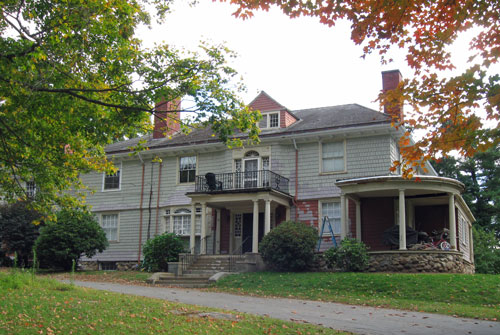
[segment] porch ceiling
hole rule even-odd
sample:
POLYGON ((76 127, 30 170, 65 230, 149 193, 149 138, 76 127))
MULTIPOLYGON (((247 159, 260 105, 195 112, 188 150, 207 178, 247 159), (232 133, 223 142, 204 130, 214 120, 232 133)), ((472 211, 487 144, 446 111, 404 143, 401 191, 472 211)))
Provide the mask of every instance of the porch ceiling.
POLYGON ((211 194, 189 193, 186 195, 191 198, 193 203, 206 203, 208 207, 221 209, 230 207, 232 209, 244 211, 249 211, 253 210, 253 201, 259 201, 259 211, 264 210, 265 200, 270 200, 273 209, 280 205, 287 207, 290 207, 292 197, 280 192, 268 191, 266 192, 258 192, 230 194, 211 194))

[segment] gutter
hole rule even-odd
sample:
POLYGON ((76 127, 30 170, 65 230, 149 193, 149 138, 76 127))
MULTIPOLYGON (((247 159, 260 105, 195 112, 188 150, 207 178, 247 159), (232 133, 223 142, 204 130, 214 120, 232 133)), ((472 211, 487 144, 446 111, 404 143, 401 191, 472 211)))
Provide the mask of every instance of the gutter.
MULTIPOLYGON (((264 142, 267 138, 272 139, 280 136, 284 141, 285 140, 292 136, 295 138, 301 138, 311 136, 320 136, 323 134, 333 135, 338 134, 345 134, 357 132, 374 129, 393 129, 387 121, 379 121, 368 124, 360 125, 347 125, 317 129, 302 130, 271 133, 272 134, 260 134, 259 137, 264 142), (332 130, 337 130, 333 132, 332 130)), ((149 147, 148 153, 152 154, 158 151, 165 152, 165 149, 170 149, 174 151, 184 148, 193 148, 195 145, 197 149, 205 147, 214 148, 214 145, 218 145, 225 148, 227 147, 218 139, 204 139, 204 140, 174 144, 167 144, 153 147, 149 147)), ((114 155, 118 157, 127 155, 131 152, 129 148, 121 150, 106 152, 106 155, 114 155)), ((243 139, 245 137, 239 137, 243 139)))

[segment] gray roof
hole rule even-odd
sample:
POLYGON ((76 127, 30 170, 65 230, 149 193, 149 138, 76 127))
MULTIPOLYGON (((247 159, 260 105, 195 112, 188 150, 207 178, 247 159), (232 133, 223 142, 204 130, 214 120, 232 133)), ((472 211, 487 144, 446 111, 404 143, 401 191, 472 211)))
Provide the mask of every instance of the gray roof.
MULTIPOLYGON (((307 109, 293 111, 293 114, 300 120, 286 128, 281 128, 269 130, 263 129, 259 137, 263 138, 277 136, 282 136, 333 129, 392 122, 390 116, 357 104, 348 104, 344 105, 307 109)), ((177 134, 170 139, 166 138, 154 139, 151 134, 141 138, 136 138, 111 144, 106 147, 106 153, 116 153, 129 151, 131 147, 135 146, 140 139, 147 139, 145 146, 151 149, 165 147, 173 147, 199 144, 216 143, 221 142, 216 136, 214 137, 210 127, 202 129, 195 129, 189 135, 177 134)), ((237 133, 240 136, 245 134, 237 133)))

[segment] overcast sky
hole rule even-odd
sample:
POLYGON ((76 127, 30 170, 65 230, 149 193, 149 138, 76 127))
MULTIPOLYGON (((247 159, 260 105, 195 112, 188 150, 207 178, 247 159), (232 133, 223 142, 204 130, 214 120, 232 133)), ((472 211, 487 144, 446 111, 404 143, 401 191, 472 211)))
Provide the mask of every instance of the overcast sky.
POLYGON ((225 3, 213 2, 209 0, 199 0, 199 4, 193 8, 178 0, 174 5, 173 12, 167 16, 166 23, 160 26, 154 26, 152 31, 141 30, 138 36, 144 40, 146 46, 152 46, 154 42, 166 42, 180 48, 196 50, 200 40, 208 40, 215 44, 223 42, 232 50, 238 52, 238 58, 231 64, 242 76, 249 91, 242 96, 247 104, 263 89, 281 104, 292 110, 352 103, 356 103, 378 110, 378 103, 374 102, 381 88, 381 71, 399 69, 406 78, 412 75, 404 60, 404 53, 397 51, 392 54, 395 61, 391 65, 381 66, 378 55, 370 55, 362 60, 362 46, 356 46, 350 39, 350 25, 346 21, 332 28, 320 24, 316 18, 291 19, 277 10, 256 13, 255 17, 245 21, 232 17, 235 7, 225 3))

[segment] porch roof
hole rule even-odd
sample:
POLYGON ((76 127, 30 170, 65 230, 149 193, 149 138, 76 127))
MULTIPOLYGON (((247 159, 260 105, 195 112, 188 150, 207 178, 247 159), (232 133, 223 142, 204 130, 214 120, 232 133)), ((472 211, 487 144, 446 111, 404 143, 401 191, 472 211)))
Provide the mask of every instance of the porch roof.
POLYGON ((459 195, 466 189, 464 184, 454 179, 443 177, 419 175, 411 179, 406 179, 399 175, 395 176, 377 176, 342 180, 338 180, 335 185, 342 189, 343 194, 356 194, 361 197, 384 196, 393 196, 397 195, 399 190, 405 190, 408 196, 419 195, 445 193, 453 193, 459 195))

